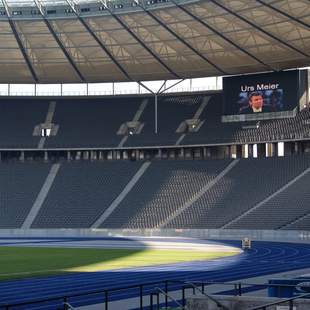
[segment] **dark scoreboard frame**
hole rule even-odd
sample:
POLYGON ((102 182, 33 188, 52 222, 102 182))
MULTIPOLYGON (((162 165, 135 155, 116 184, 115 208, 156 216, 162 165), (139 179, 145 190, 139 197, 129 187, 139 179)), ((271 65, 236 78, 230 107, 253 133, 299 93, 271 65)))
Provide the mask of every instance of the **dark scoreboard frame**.
POLYGON ((302 77, 308 74, 307 70, 292 70, 287 71, 247 75, 227 77, 223 77, 223 116, 240 116, 240 121, 243 115, 243 120, 247 120, 247 115, 251 115, 251 119, 255 118, 254 114, 259 118, 265 118, 269 116, 272 118, 279 112, 293 111, 300 103, 300 99, 306 88, 309 88, 302 81, 302 77), (265 108, 268 107, 268 113, 261 112, 253 113, 246 108, 249 106, 248 96, 253 92, 257 92, 263 96, 264 100, 265 108), (278 96, 277 103, 274 99, 270 99, 270 96, 278 96))

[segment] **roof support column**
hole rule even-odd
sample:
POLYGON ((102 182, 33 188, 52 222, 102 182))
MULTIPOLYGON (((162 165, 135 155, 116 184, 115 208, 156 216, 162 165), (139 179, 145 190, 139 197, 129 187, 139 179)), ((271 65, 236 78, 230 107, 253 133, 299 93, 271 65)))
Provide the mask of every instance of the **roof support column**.
POLYGON ((154 96, 155 112, 155 134, 159 133, 158 132, 158 97, 156 93, 154 96))

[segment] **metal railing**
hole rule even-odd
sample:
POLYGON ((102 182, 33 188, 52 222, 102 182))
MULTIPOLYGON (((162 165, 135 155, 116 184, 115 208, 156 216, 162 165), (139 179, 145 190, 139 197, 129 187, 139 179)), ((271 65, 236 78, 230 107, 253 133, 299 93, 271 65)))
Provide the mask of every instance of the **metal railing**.
MULTIPOLYGON (((175 303, 178 307, 183 310, 185 309, 185 305, 180 303, 174 298, 163 290, 161 288, 157 287, 155 289, 157 292, 157 297, 158 295, 157 302, 157 308, 158 310, 160 305, 159 302, 159 294, 163 294, 165 297, 165 304, 167 305, 168 299, 169 299, 175 303)), ((153 308, 152 297, 151 298, 151 310, 153 310, 153 308)), ((154 293, 151 293, 151 297, 152 296, 154 293)), ((167 306, 165 307, 167 308, 167 306)))
MULTIPOLYGON (((225 282, 203 281, 194 281, 190 282, 173 280, 165 280, 163 281, 150 282, 122 287, 107 289, 102 289, 59 296, 52 296, 35 300, 9 304, 0 304, 0 309, 11 310, 18 307, 28 308, 25 306, 40 308, 41 303, 44 308, 48 302, 56 308, 54 309, 72 310, 77 307, 75 298, 78 298, 80 302, 84 297, 88 299, 90 304, 100 303, 104 304, 102 310, 109 310, 109 304, 117 300, 134 298, 138 297, 138 309, 143 310, 145 306, 151 305, 151 309, 158 309, 161 307, 168 310, 169 303, 173 302, 178 307, 185 310, 185 303, 188 296, 186 293, 188 289, 192 289, 192 295, 199 291, 202 295, 216 303, 220 309, 227 310, 229 309, 214 297, 205 292, 208 285, 219 285, 226 287, 230 290, 230 295, 239 296, 243 295, 243 289, 255 286, 259 289, 265 289, 270 287, 287 288, 295 288, 297 285, 281 284, 262 284, 239 282, 225 282), (181 294, 180 298, 171 296, 171 292, 179 291, 181 294), (150 304, 145 305, 147 295, 149 298, 150 304), (161 303, 159 295, 163 295, 164 299, 161 303), (116 293, 123 294, 120 298, 116 293), (153 298, 156 297, 155 304, 153 298), (136 289, 135 293, 132 292, 136 289), (126 297, 124 298, 124 292, 126 297)), ((306 297, 310 297, 310 293, 307 293, 275 302, 248 309, 249 310, 268 310, 268 307, 279 304, 288 303, 292 304, 295 299, 306 297)))
POLYGON ((74 310, 77 309, 73 307, 70 303, 66 302, 64 302, 64 310, 74 310))
POLYGON ((219 309, 228 310, 229 310, 229 308, 212 296, 206 293, 203 285, 201 289, 198 286, 191 282, 184 282, 187 284, 194 288, 194 289, 199 291, 202 295, 206 297, 215 303, 219 309))
MULTIPOLYGON (((14 97, 18 96, 33 97, 46 97, 77 96, 86 97, 99 96, 136 95, 150 94, 151 93, 143 89, 123 89, 119 89, 103 90, 88 90, 83 91, 69 90, 50 91, 36 90, 12 90, 0 90, 0 97, 7 97, 9 96, 14 97)), ((174 87, 168 90, 164 93, 177 93, 198 92, 213 91, 222 90, 222 87, 218 85, 207 85, 204 87, 174 87)))

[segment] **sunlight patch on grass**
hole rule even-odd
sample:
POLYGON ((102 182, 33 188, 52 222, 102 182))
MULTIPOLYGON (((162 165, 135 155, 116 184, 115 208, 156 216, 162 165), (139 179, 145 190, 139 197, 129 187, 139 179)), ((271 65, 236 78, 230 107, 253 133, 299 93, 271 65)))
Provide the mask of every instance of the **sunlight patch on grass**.
POLYGON ((68 269, 65 271, 86 272, 92 272, 104 270, 108 270, 124 268, 137 267, 150 266, 166 264, 186 262, 195 261, 201 261, 214 259, 233 255, 239 252, 204 252, 184 250, 169 250, 149 249, 142 252, 136 253, 127 257, 123 257, 110 261, 99 262, 95 264, 91 264, 68 269))
POLYGON ((234 255, 239 253, 238 249, 235 251, 228 252, 212 251, 171 250, 151 249, 116 249, 74 248, 48 248, 42 247, 38 248, 30 247, 0 247, 0 280, 18 279, 23 278, 48 276, 76 272, 93 272, 105 270, 112 270, 124 268, 148 266, 184 262, 209 260, 234 255))

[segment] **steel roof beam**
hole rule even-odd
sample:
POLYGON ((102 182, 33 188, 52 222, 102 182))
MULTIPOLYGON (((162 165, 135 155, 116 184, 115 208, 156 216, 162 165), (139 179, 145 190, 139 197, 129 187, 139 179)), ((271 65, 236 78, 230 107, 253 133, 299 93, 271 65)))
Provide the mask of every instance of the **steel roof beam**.
POLYGON ((48 29, 52 35, 55 40, 67 59, 74 70, 82 82, 86 82, 86 80, 77 66, 69 53, 66 49, 57 35, 54 30, 50 23, 46 17, 46 15, 40 2, 40 0, 34 0, 34 1, 38 8, 42 17, 48 29))
POLYGON ((66 1, 70 6, 79 20, 81 22, 88 32, 95 40, 99 45, 106 53, 110 58, 112 61, 126 77, 129 80, 137 83, 142 87, 148 91, 154 94, 154 92, 142 82, 138 80, 134 80, 114 57, 106 47, 97 36, 83 19, 80 15, 76 9, 77 4, 72 0, 66 0, 66 1))
POLYGON ((174 1, 175 0, 169 0, 185 13, 186 13, 194 19, 213 32, 224 40, 232 45, 241 51, 245 54, 264 66, 268 69, 274 71, 275 69, 271 66, 260 59, 251 53, 246 50, 242 47, 227 37, 219 31, 217 30, 212 26, 211 26, 197 16, 193 14, 193 13, 174 1))
POLYGON ((310 54, 308 54, 300 50, 294 46, 286 42, 274 35, 261 28, 254 23, 250 21, 242 16, 223 5, 216 0, 210 0, 211 3, 213 3, 227 12, 231 14, 235 17, 250 25, 256 29, 257 30, 261 32, 291 49, 307 58, 310 58, 310 54))
POLYGON ((176 82, 163 90, 159 91, 158 90, 158 94, 162 94, 166 92, 168 90, 183 82, 185 79, 183 79, 181 80, 176 82))
POLYGON ((13 32, 14 36, 21 51, 28 68, 32 76, 33 80, 37 83, 39 82, 39 80, 36 73, 34 69, 31 61, 28 55, 21 39, 18 33, 13 20, 12 19, 11 13, 6 1, 7 0, 1 0, 6 12, 10 26, 13 32))
MULTIPOLYGON (((186 41, 182 38, 175 32, 169 27, 165 24, 155 15, 148 10, 142 5, 140 4, 138 0, 136 2, 139 7, 143 9, 145 13, 146 13, 158 23, 163 27, 171 34, 175 37, 181 42, 185 45, 197 55, 205 61, 215 68, 221 73, 224 75, 225 75, 229 74, 226 72, 214 63, 201 53, 193 47, 186 41)), ((180 6, 177 4, 174 1, 170 1, 177 6, 180 6)))
POLYGON ((301 24, 303 26, 310 28, 310 25, 285 12, 277 8, 272 5, 265 2, 266 1, 259 0, 255 0, 259 3, 275 11, 292 20, 297 23, 301 24))
POLYGON ((110 9, 105 1, 101 0, 99 0, 101 3, 106 9, 114 19, 116 19, 121 26, 141 45, 143 46, 143 48, 147 50, 164 68, 174 76, 177 78, 181 78, 178 74, 173 71, 165 62, 152 51, 136 34, 130 29, 128 27, 117 15, 113 13, 111 9, 110 9))
POLYGON ((76 9, 76 4, 70 0, 66 0, 66 1, 72 9, 78 19, 85 28, 87 31, 93 38, 96 42, 101 48, 109 57, 112 61, 118 68, 128 80, 133 81, 135 80, 133 79, 132 79, 128 73, 123 67, 115 58, 112 54, 102 42, 98 37, 92 30, 82 17, 81 17, 79 13, 76 9))

